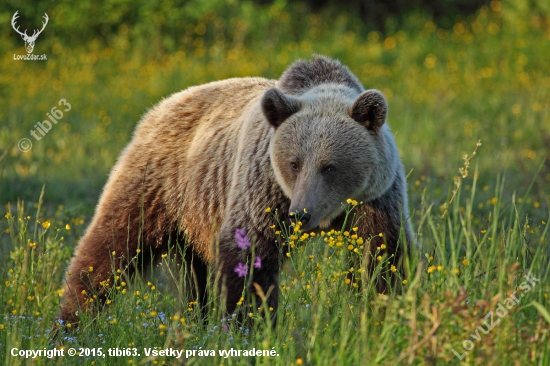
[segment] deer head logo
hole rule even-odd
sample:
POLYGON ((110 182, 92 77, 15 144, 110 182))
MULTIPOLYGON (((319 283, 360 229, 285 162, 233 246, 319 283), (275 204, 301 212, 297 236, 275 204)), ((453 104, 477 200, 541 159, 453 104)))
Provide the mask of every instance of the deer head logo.
POLYGON ((31 36, 26 35, 27 29, 23 32, 19 31, 19 25, 16 29, 16 20, 18 17, 18 10, 12 17, 11 23, 14 30, 21 35, 25 43, 25 47, 28 54, 32 53, 34 48, 35 42, 40 33, 43 31, 47 24, 49 19, 46 12, 44 16, 45 21, 41 30, 34 30, 31 36))

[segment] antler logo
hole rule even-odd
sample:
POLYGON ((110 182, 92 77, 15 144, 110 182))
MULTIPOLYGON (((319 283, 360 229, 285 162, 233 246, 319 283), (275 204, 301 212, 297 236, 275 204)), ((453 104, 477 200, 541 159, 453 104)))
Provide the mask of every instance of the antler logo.
POLYGON ((44 22, 41 30, 34 30, 32 36, 29 36, 26 34, 27 30, 23 32, 19 31, 19 25, 16 29, 16 20, 18 17, 18 10, 12 17, 11 23, 14 30, 21 35, 25 43, 25 47, 28 54, 32 53, 34 48, 35 42, 37 38, 45 28, 47 24, 49 19, 46 12, 44 16, 45 22, 44 22))

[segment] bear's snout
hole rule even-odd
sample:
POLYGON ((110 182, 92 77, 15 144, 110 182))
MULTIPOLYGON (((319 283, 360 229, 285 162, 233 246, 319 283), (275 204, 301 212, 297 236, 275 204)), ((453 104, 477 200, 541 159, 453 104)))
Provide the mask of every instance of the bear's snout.
POLYGON ((314 222, 315 221, 315 217, 312 221, 312 215, 309 211, 310 210, 301 209, 303 210, 291 210, 290 213, 290 221, 295 223, 300 222, 302 230, 309 230, 313 228, 318 225, 314 222))
POLYGON ((311 217, 311 215, 309 213, 305 213, 301 216, 300 221, 301 221, 303 225, 307 224, 311 217))

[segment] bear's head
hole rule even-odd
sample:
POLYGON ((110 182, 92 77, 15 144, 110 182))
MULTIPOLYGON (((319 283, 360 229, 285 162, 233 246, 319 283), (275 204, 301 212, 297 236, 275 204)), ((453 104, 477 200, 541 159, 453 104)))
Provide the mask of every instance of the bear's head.
POLYGON ((393 183, 398 168, 399 160, 393 137, 386 123, 387 103, 382 93, 376 90, 368 90, 361 93, 343 85, 329 83, 316 86, 298 96, 288 94, 275 87, 268 89, 262 97, 261 106, 264 116, 274 129, 270 143, 270 158, 277 182, 291 201, 290 212, 302 216, 302 229, 328 228, 332 220, 342 213, 342 204, 349 198, 367 202, 383 195, 393 183))

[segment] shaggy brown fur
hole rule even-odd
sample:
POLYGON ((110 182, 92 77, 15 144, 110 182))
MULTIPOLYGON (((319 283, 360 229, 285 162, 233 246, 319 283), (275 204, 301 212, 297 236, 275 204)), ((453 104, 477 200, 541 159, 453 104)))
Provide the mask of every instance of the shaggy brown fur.
MULTIPOLYGON (((132 142, 126 147, 112 171, 102 194, 91 224, 79 244, 69 268, 59 319, 77 322, 77 309, 88 309, 86 298, 92 293, 99 293, 100 301, 106 297, 99 282, 111 278, 114 269, 127 268, 128 260, 140 251, 138 268, 145 267, 152 257, 166 252, 168 244, 186 240, 190 248, 182 255, 197 279, 199 300, 204 300, 209 266, 221 273, 220 288, 227 289, 227 312, 233 312, 246 283, 233 271, 243 256, 234 239, 235 228, 245 228, 250 241, 255 243, 255 254, 262 258, 262 268, 254 270, 253 279, 266 293, 272 289, 268 304, 275 308, 278 301, 278 280, 281 253, 272 229, 273 217, 264 209, 278 210, 282 220, 288 220, 290 212, 308 210, 303 220, 303 230, 337 227, 342 223, 341 203, 349 197, 366 202, 357 210, 361 217, 359 235, 365 238, 383 232, 389 250, 399 256, 398 243, 402 226, 409 244, 412 237, 408 223, 400 219, 408 214, 405 178, 392 135, 385 123, 387 105, 381 93, 374 90, 365 91, 355 76, 339 62, 315 55, 312 61, 298 61, 285 72, 279 82, 260 78, 229 79, 187 89, 162 101, 144 116, 136 129, 132 142)), ((372 246, 381 244, 376 238, 372 246)))

